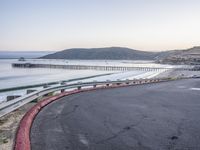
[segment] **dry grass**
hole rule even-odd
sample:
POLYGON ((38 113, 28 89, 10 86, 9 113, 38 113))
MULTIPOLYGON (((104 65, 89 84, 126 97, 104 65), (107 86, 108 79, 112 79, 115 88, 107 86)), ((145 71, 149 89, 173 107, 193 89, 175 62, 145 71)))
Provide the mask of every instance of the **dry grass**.
POLYGON ((16 131, 18 127, 20 121, 24 115, 27 111, 28 110, 34 105, 34 103, 30 103, 8 114, 1 118, 0 119, 0 149, 3 150, 9 150, 13 149, 13 147, 16 131))

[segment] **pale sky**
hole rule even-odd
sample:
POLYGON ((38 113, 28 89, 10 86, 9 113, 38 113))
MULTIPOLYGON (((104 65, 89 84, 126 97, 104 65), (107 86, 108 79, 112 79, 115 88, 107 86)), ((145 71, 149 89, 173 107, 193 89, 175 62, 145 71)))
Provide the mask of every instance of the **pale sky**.
POLYGON ((103 47, 114 46, 127 47, 140 50, 151 50, 156 51, 161 50, 182 49, 200 45, 200 0, 0 0, 0 50, 53 50, 55 51, 70 48, 82 48, 103 47))

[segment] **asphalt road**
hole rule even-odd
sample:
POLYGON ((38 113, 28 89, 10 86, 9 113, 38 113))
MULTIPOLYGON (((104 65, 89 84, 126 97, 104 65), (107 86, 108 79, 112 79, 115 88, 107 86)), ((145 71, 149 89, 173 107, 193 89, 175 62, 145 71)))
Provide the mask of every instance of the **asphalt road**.
POLYGON ((188 80, 183 80, 152 84, 127 87, 121 88, 100 90, 81 93, 65 97, 58 101, 50 104, 40 112, 34 121, 31 131, 31 144, 32 150, 200 150, 200 79, 190 79, 188 80))

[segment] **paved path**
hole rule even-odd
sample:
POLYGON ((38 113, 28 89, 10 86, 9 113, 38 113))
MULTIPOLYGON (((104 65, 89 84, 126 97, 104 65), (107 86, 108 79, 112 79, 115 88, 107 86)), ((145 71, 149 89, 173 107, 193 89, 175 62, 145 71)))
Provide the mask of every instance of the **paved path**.
POLYGON ((36 118, 33 124, 31 132, 31 142, 32 150, 116 150, 196 150, 200 150, 200 79, 191 79, 189 80, 184 80, 128 87, 121 88, 100 90, 81 93, 65 97, 58 101, 50 104, 41 111, 36 118))

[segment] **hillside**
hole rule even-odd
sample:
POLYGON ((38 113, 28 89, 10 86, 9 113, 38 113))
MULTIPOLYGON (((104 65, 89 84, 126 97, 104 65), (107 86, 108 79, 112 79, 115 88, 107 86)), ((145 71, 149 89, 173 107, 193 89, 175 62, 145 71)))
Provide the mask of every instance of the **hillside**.
POLYGON ((200 64, 200 47, 194 47, 189 49, 181 50, 173 50, 158 52, 151 52, 135 50, 129 48, 117 47, 109 47, 105 48, 93 48, 89 49, 79 48, 68 49, 51 54, 41 57, 43 59, 76 59, 95 60, 93 59, 100 60, 154 60, 159 63, 170 64, 200 64))
POLYGON ((95 59, 100 60, 151 60, 155 59, 156 56, 158 56, 158 53, 154 52, 148 52, 135 50, 127 48, 119 47, 108 47, 106 48, 93 48, 89 49, 79 48, 69 49, 58 52, 41 57, 41 58, 46 59, 83 59, 87 60, 87 59, 91 60, 95 59))
POLYGON ((157 62, 171 64, 191 64, 200 65, 200 47, 194 47, 189 49, 183 50, 169 51, 167 52, 171 52, 169 54, 164 57, 159 57, 161 58, 157 60, 157 62))

